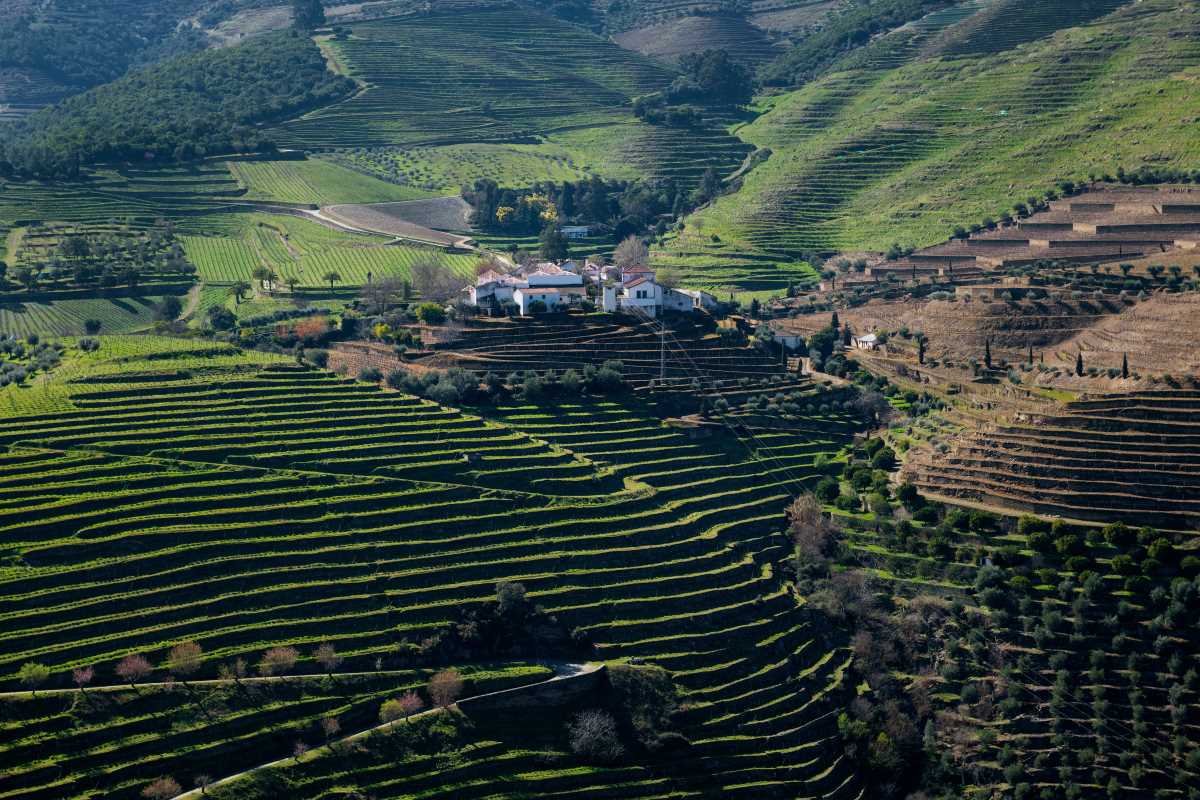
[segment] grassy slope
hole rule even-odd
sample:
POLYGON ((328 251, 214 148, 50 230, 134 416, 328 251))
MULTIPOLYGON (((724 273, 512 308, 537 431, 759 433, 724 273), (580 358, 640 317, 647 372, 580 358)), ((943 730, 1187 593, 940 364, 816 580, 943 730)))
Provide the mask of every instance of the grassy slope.
POLYGON ((376 276, 407 276, 409 268, 416 259, 423 257, 439 257, 452 270, 467 276, 476 258, 470 255, 441 255, 432 249, 409 246, 390 245, 388 238, 342 233, 301 218, 263 214, 240 214, 233 218, 239 225, 223 235, 202 235, 185 237, 184 246, 189 258, 196 264, 200 279, 206 283, 229 284, 239 280, 250 282, 253 269, 261 264, 273 268, 283 281, 294 275, 302 287, 328 288, 323 276, 331 270, 341 275, 340 286, 357 286, 365 282, 368 270, 376 276))
MULTIPOLYGON (((696 215, 688 224, 745 250, 784 255, 813 250, 884 249, 894 241, 920 246, 943 240, 955 226, 995 215, 1036 190, 1045 190, 1058 180, 1147 163, 1196 166, 1198 153, 1189 108, 1195 108, 1200 11, 1169 0, 1148 0, 1088 25, 1068 30, 1010 51, 980 54, 979 31, 971 31, 973 56, 920 58, 919 48, 947 44, 930 33, 901 47, 894 34, 853 59, 857 65, 767 102, 767 113, 738 133, 748 141, 774 151, 767 167, 751 172, 742 190, 696 215)), ((996 22, 1020 25, 1019 14, 996 22)))
POLYGON ((309 203, 323 206, 344 203, 365 203, 388 202, 422 199, 433 195, 428 191, 387 182, 321 159, 275 161, 265 160, 230 160, 229 169, 246 191, 246 199, 309 203))
MULTIPOLYGON (((592 170, 620 177, 652 176, 694 181, 710 163, 728 173, 740 163, 745 147, 714 125, 698 131, 657 128, 640 123, 631 115, 630 98, 662 88, 675 76, 669 69, 576 27, 531 12, 512 9, 478 9, 454 13, 388 19, 354 25, 349 37, 325 42, 325 49, 366 88, 358 96, 280 125, 273 135, 285 146, 317 148, 398 148, 404 158, 374 155, 361 163, 394 161, 416 186, 443 190, 449 182, 488 173, 486 169, 459 170, 445 162, 507 159, 507 153, 474 149, 479 145, 533 144, 531 151, 574 163, 576 171, 592 170)), ((529 151, 520 154, 518 169, 538 174, 542 168, 529 164, 529 151)), ((558 164, 544 166, 561 176, 558 164)))

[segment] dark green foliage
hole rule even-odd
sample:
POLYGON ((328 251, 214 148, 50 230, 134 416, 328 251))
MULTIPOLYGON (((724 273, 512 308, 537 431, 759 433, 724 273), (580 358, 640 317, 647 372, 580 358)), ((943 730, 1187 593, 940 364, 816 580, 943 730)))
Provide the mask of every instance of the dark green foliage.
POLYGON ((559 261, 567 258, 569 251, 569 245, 560 225, 556 222, 550 222, 545 225, 540 234, 539 241, 539 252, 542 258, 551 261, 559 261))
POLYGON ((422 656, 434 663, 440 664, 500 658, 526 658, 579 657, 591 651, 586 639, 574 633, 555 617, 528 600, 524 586, 518 583, 502 582, 496 585, 496 598, 473 608, 460 609, 457 621, 446 626, 422 642, 419 649, 422 656))
POLYGON ((662 668, 651 666, 631 666, 623 664, 612 664, 607 671, 612 694, 611 705, 618 723, 626 737, 634 740, 644 749, 652 751, 684 744, 676 739, 672 718, 678 707, 678 693, 669 673, 662 668))
POLYGON ((494 180, 482 179, 463 189, 463 197, 473 208, 471 223, 484 230, 514 234, 530 234, 542 232, 548 223, 542 214, 553 209, 556 223, 608 224, 614 228, 617 240, 649 228, 664 214, 681 213, 691 208, 684 193, 671 181, 640 182, 608 181, 595 177, 588 180, 558 184, 552 182, 521 189, 501 188, 494 180))
POLYGON ((764 84, 771 86, 788 86, 804 83, 820 75, 844 54, 869 42, 873 36, 900 26, 935 10, 953 4, 948 0, 876 0, 868 4, 860 4, 833 17, 823 28, 802 40, 794 47, 763 68, 760 77, 764 84))
POLYGON ((68 91, 76 91, 116 79, 131 67, 180 53, 198 50, 207 45, 207 37, 191 25, 177 25, 182 17, 195 11, 203 4, 194 0, 128 0, 118 3, 107 0, 53 0, 47 3, 5 5, 0 18, 0 68, 36 70, 68 91))
POLYGON ((302 31, 310 31, 324 25, 326 21, 326 16, 321 0, 293 0, 292 6, 293 14, 293 24, 296 29, 302 31))
POLYGON ((237 323, 237 317, 228 309, 222 306, 213 306, 208 311, 206 315, 209 324, 214 330, 221 331, 231 330, 237 323))
MULTIPOLYGON (((86 231, 66 233, 51 247, 26 247, 20 251, 11 286, 0 280, 0 290, 50 291, 57 289, 135 287, 153 280, 192 283, 196 267, 187 259, 171 223, 162 223, 145 232, 122 231, 95 233, 86 231)), ((85 321, 86 333, 96 336, 101 324, 99 320, 85 321)), ((57 233, 54 229, 33 228, 34 232, 57 233)))
POLYGON ((329 72, 321 53, 312 40, 287 34, 272 34, 229 49, 208 51, 175 59, 134 73, 34 114, 9 130, 0 143, 0 169, 44 176, 76 176, 82 164, 122 160, 163 162, 188 160, 210 154, 273 149, 273 144, 251 126, 338 99, 353 90, 353 81, 329 72))

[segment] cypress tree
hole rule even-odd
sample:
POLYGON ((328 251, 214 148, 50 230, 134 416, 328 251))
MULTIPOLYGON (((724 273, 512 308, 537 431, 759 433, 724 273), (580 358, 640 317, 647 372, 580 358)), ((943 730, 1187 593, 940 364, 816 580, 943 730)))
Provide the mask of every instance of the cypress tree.
POLYGON ((1123 358, 1121 372, 1123 379, 1129 379, 1129 373, 1127 353, 1123 353, 1123 358))
POLYGON ((992 359, 990 347, 990 339, 985 339, 985 352, 984 357, 985 365, 988 369, 992 369, 992 359))
POLYGON ((830 328, 836 332, 840 327, 840 321, 838 313, 836 311, 833 311, 830 323, 830 328))
POLYGON ((1075 370, 1076 375, 1081 377, 1084 373, 1084 367, 1081 350, 1077 354, 1075 370))

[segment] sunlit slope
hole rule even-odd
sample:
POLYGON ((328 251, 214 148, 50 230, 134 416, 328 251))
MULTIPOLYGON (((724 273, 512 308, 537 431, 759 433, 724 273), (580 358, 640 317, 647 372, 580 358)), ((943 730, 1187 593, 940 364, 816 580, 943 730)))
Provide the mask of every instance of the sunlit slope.
MULTIPOLYGON (((738 134, 773 155, 747 177, 741 190, 695 216, 676 248, 699 248, 716 233, 726 245, 778 255, 860 248, 885 249, 893 242, 922 246, 945 239, 954 227, 995 215, 1060 179, 1086 179, 1087 175, 1144 165, 1195 167, 1198 146, 1194 131, 1200 58, 1200 10, 1177 0, 1147 0, 1100 19, 1009 50, 991 54, 926 57, 926 47, 948 48, 949 25, 920 37, 885 37, 852 60, 856 65, 772 100, 769 111, 738 134)), ((994 19, 998 39, 1011 38, 1002 27, 1023 25, 1019 15, 994 19)), ((970 32, 973 52, 983 50, 980 31, 959 19, 955 24, 970 32)))
POLYGON ((668 68, 584 30, 536 13, 507 8, 393 18, 353 25, 349 34, 326 43, 338 62, 364 87, 358 95, 279 126, 274 134, 281 146, 312 149, 347 148, 401 148, 420 162, 441 163, 438 148, 456 146, 458 159, 464 146, 508 143, 545 146, 547 154, 597 168, 600 173, 616 177, 672 178, 692 184, 709 164, 726 174, 736 169, 748 149, 714 123, 694 129, 654 127, 633 117, 631 99, 666 87, 676 75, 668 68))

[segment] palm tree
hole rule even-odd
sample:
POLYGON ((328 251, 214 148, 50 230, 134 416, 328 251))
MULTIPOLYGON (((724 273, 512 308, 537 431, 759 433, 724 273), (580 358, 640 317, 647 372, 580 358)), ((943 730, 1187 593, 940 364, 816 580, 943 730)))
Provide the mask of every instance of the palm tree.
POLYGON ((267 270, 267 281, 269 293, 274 296, 275 286, 279 279, 278 274, 272 269, 267 270))
POLYGON ((335 271, 328 271, 322 276, 324 280, 329 282, 331 293, 334 289, 334 284, 341 281, 341 275, 335 271))
POLYGON ((296 291, 296 288, 299 282, 297 277, 293 275, 289 275, 286 279, 286 283, 289 289, 289 293, 294 295, 296 291))

